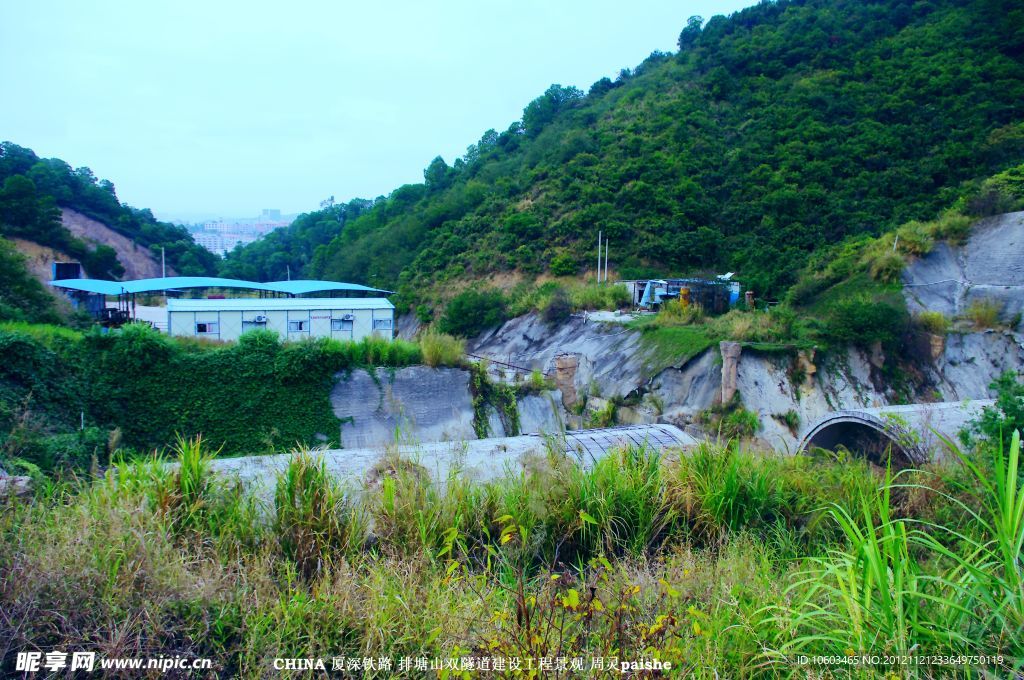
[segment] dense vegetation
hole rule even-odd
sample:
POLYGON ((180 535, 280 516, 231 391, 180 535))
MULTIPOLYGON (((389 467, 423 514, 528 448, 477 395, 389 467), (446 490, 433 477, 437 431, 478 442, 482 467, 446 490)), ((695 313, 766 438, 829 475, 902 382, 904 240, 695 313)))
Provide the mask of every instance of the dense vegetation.
POLYGON ((424 184, 402 186, 385 198, 314 212, 274 239, 286 255, 260 244, 233 252, 224 271, 279 275, 282 259, 309 276, 361 281, 400 290, 405 301, 434 303, 449 280, 482 277, 500 270, 565 275, 589 267, 598 229, 611 238, 614 264, 621 277, 729 268, 760 294, 776 296, 793 284, 802 266, 821 247, 861 233, 875 235, 913 219, 927 219, 961 195, 963 184, 1019 163, 1024 152, 1024 29, 1024 9, 1007 1, 809 0, 761 3, 728 17, 693 18, 681 32, 678 54, 654 53, 635 69, 595 83, 588 92, 555 85, 524 109, 523 117, 503 132, 489 131, 451 166, 437 157, 424 172, 424 184))
POLYGON ((55 299, 28 270, 24 257, 9 240, 0 238, 0 321, 31 321, 41 323, 58 323, 62 320, 56 309, 55 299))
POLYGON ((289 272, 293 275, 303 271, 319 249, 327 243, 350 223, 373 207, 373 201, 356 199, 349 202, 325 207, 319 211, 301 215, 288 227, 274 230, 259 240, 246 246, 237 245, 221 265, 221 274, 226 277, 257 281, 285 280, 289 272))
MULTIPOLYGON (((0 662, 10 669, 19 650, 86 648, 100 657, 174 655, 211 658, 221 677, 267 677, 274 658, 321 658, 328 670, 339 656, 347 677, 446 677, 413 665, 419 656, 463 664, 468 657, 518 659, 523 677, 560 656, 586 664, 572 677, 622 677, 618 663, 657 659, 674 665, 668 677, 789 677, 832 672, 799 657, 821 655, 856 664, 856 677, 1012 676, 1024 660, 1024 500, 1019 489, 1019 439, 1006 448, 985 446, 954 463, 890 477, 858 460, 754 455, 733 447, 704 446, 683 456, 630 449, 612 454, 585 470, 559 452, 494 482, 476 486, 456 471, 446 480, 434 480, 413 461, 387 457, 356 499, 312 453, 297 452, 266 496, 252 497, 210 472, 209 453, 199 441, 178 441, 176 469, 155 461, 121 465, 94 480, 47 486, 32 499, 11 504, 0 517, 0 633, 9 643, 0 662)), ((540 677, 570 677, 552 669, 540 677)))
POLYGON ((78 332, 56 327, 10 324, 0 328, 0 435, 0 467, 13 471, 25 469, 52 472, 88 469, 94 461, 103 466, 117 447, 145 451, 163 447, 178 435, 203 435, 207 442, 229 454, 272 452, 298 444, 338 444, 340 424, 328 402, 336 373, 370 367, 398 367, 425 362, 431 365, 454 365, 462 361, 462 346, 449 337, 431 334, 420 344, 369 338, 357 343, 319 339, 307 342, 282 343, 275 333, 260 331, 244 334, 238 343, 221 345, 169 338, 146 325, 130 325, 110 334, 78 332))
POLYGON ((106 245, 92 246, 75 237, 61 224, 59 207, 71 208, 104 224, 159 256, 161 248, 165 249, 167 263, 182 275, 213 274, 216 270, 217 257, 194 243, 190 234, 183 228, 156 220, 148 209, 137 209, 121 203, 117 197, 114 185, 108 180, 98 180, 88 167, 73 168, 60 159, 39 159, 33 151, 10 142, 1 142, 0 150, 0 236, 23 238, 61 251, 80 260, 92 278, 118 278, 124 271, 113 249, 106 245))

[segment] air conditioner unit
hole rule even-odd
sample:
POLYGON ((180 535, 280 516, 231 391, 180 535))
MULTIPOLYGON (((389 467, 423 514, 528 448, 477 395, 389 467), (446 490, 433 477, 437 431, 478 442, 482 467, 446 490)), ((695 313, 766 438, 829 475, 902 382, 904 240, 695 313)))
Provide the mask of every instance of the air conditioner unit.
POLYGON ((353 321, 354 319, 354 315, 352 314, 347 314, 343 316, 342 315, 342 320, 347 321, 353 321))
POLYGON ((267 323, 268 319, 266 315, 258 315, 254 317, 253 317, 252 321, 255 323, 267 323))

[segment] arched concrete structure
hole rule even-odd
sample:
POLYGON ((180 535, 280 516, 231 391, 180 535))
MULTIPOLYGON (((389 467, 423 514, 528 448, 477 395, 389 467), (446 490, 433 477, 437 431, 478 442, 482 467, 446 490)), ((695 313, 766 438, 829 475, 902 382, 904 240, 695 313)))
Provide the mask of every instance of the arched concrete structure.
POLYGON ((900 467, 906 467, 944 458, 949 454, 939 435, 955 441, 958 433, 969 421, 977 417, 983 408, 994 404, 992 400, 959 401, 844 410, 829 413, 814 424, 802 437, 798 451, 805 452, 813 448, 834 450, 839 445, 883 465, 891 450, 893 465, 900 467))
MULTIPOLYGON (((372 448, 333 449, 321 451, 327 470, 354 490, 358 490, 384 459, 397 456, 416 463, 435 481, 443 485, 453 471, 459 471, 465 478, 478 482, 486 482, 502 477, 509 471, 520 471, 537 459, 544 459, 549 449, 562 450, 585 467, 589 467, 613 450, 630 445, 645 445, 658 452, 671 448, 693 448, 699 441, 671 424, 650 425, 618 427, 566 432, 564 437, 560 435, 545 436, 537 434, 463 441, 439 442, 372 448)), ((292 453, 231 458, 216 458, 211 463, 211 469, 219 473, 234 476, 269 499, 278 474, 287 468, 292 453)))

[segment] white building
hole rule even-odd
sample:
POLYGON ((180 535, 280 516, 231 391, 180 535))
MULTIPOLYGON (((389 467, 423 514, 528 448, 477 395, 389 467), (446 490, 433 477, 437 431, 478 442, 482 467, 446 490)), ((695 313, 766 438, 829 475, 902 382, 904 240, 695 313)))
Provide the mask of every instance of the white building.
POLYGON ((387 299, 380 297, 303 298, 174 299, 167 299, 168 331, 171 336, 189 336, 225 340, 237 340, 242 333, 252 330, 263 329, 274 331, 283 339, 294 340, 315 337, 326 337, 344 340, 357 340, 373 335, 388 339, 392 339, 394 326, 394 306, 387 299))

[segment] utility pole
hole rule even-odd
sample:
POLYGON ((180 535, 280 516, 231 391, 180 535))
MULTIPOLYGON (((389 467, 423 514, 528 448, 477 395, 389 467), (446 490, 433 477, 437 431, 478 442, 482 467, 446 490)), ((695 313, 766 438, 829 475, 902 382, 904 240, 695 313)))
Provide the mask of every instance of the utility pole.
POLYGON ((604 283, 608 283, 608 241, 606 238, 604 241, 604 283))
POLYGON ((161 246, 161 255, 162 277, 166 279, 165 249, 165 247, 161 246))
POLYGON ((601 279, 601 259, 602 237, 602 233, 599 229, 598 247, 597 256, 597 282, 600 283, 601 279))
POLYGON ((286 265, 287 279, 289 282, 290 280, 290 265, 286 265))

